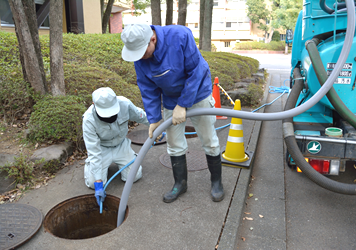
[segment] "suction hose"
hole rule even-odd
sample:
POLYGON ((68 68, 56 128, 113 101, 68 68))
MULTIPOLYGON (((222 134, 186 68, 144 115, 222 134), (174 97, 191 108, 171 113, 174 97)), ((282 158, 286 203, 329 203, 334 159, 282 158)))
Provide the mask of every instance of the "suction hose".
POLYGON ((320 4, 321 9, 325 11, 326 13, 331 14, 335 11, 334 10, 330 8, 326 5, 325 0, 320 0, 319 4, 320 4))
MULTIPOLYGON (((296 164, 302 171, 307 177, 320 186, 331 191, 338 193, 350 195, 356 195, 356 184, 351 184, 341 183, 330 179, 319 173, 311 167, 309 163, 306 162, 304 157, 300 151, 295 138, 294 133, 294 129, 291 117, 283 120, 283 127, 284 139, 287 146, 288 150, 296 164)), ((291 92, 288 98, 285 106, 285 110, 291 109, 295 106, 300 92, 303 87, 303 80, 296 80, 291 92)), ((295 78, 299 78, 301 77, 299 69, 296 68, 294 71, 295 78)))
MULTIPOLYGON (((306 48, 308 52, 315 72, 321 86, 324 84, 328 77, 320 56, 317 46, 320 42, 320 39, 314 38, 306 42, 306 48)), ((356 117, 353 112, 351 112, 348 108, 342 101, 332 86, 329 91, 326 95, 328 99, 340 116, 352 125, 356 130, 356 117)))
MULTIPOLYGON (((325 83, 313 97, 303 104, 293 109, 275 113, 252 113, 244 111, 240 111, 224 109, 213 109, 209 108, 205 109, 195 109, 187 111, 186 117, 190 117, 200 115, 216 115, 234 117, 243 119, 258 120, 282 120, 286 118, 293 117, 304 112, 316 104, 329 90, 332 86, 347 59, 351 48, 355 30, 355 18, 353 5, 353 0, 346 0, 347 10, 347 27, 344 46, 343 47, 334 69, 330 76, 325 83)), ((132 166, 122 193, 118 213, 117 226, 120 226, 124 220, 126 208, 128 202, 128 198, 132 187, 134 178, 141 163, 144 157, 148 151, 154 140, 158 136, 169 126, 173 123, 171 118, 162 123, 154 132, 152 138, 148 138, 142 147, 135 161, 132 166)))

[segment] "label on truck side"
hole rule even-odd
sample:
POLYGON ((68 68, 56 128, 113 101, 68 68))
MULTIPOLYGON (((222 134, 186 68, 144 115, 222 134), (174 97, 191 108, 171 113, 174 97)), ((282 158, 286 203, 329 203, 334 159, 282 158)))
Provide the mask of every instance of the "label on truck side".
MULTIPOLYGON (((352 70, 353 65, 351 64, 353 63, 345 63, 343 67, 343 69, 350 70, 352 70)), ((336 64, 337 63, 327 63, 327 69, 329 69, 333 70, 335 68, 336 64)))
MULTIPOLYGON (((343 69, 344 70, 340 71, 339 76, 335 81, 334 83, 337 84, 351 84, 351 80, 353 64, 351 63, 346 63, 343 65, 343 69), (346 77, 348 78, 343 78, 346 77)), ((336 63, 327 63, 327 75, 330 76, 332 72, 335 67, 336 63)))

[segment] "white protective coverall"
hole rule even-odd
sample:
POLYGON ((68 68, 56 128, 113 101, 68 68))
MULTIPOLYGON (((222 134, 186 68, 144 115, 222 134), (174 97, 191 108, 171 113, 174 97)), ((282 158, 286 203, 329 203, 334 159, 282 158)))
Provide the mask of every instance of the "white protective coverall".
MULTIPOLYGON (((150 126, 145 113, 141 108, 136 107, 129 99, 121 96, 117 96, 117 100, 120 106, 120 110, 116 121, 112 123, 109 123, 101 121, 95 111, 94 105, 90 106, 83 116, 83 135, 88 155, 85 163, 84 172, 85 184, 94 190, 94 182, 101 179, 104 185, 106 184, 107 180, 108 169, 111 163, 116 163, 120 169, 135 158, 135 153, 131 147, 131 140, 126 137, 128 130, 128 121, 130 120, 150 126)), ((130 166, 121 172, 121 180, 126 181, 129 172, 131 168, 130 166)), ((140 166, 135 178, 135 182, 142 177, 142 167, 140 166)))

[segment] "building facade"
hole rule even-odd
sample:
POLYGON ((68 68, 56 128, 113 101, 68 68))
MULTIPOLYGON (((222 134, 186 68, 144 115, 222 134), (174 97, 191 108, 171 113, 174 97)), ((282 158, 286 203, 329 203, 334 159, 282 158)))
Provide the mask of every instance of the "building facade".
MULTIPOLYGON (((102 33, 101 22, 100 1, 96 0, 63 0, 63 21, 63 32, 65 33, 69 32, 78 34, 83 33, 87 34, 92 33, 102 33)), ((35 0, 37 20, 39 27, 39 34, 48 34, 50 25, 49 18, 49 6, 50 0, 35 0)), ((1 25, 0 30, 5 31, 14 32, 14 24, 8 0, 0 0, 0 13, 1 25)))

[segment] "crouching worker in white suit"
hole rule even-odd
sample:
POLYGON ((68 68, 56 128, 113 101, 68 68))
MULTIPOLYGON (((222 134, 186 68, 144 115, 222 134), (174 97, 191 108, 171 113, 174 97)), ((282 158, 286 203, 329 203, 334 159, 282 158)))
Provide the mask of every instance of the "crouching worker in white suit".
MULTIPOLYGON (((95 194, 98 204, 101 200, 103 202, 106 196, 103 187, 107 181, 108 167, 113 163, 117 163, 119 170, 135 158, 135 153, 132 149, 130 139, 126 138, 128 131, 128 122, 129 120, 149 126, 146 114, 142 109, 135 106, 131 101, 124 97, 116 95, 112 89, 107 87, 96 89, 92 94, 93 103, 83 115, 83 135, 88 157, 86 160, 84 171, 85 184, 90 188, 95 189, 95 194)), ((130 166, 121 171, 121 179, 125 182, 132 166, 130 166)), ((134 180, 135 182, 142 177, 142 167, 140 166, 134 180)))

